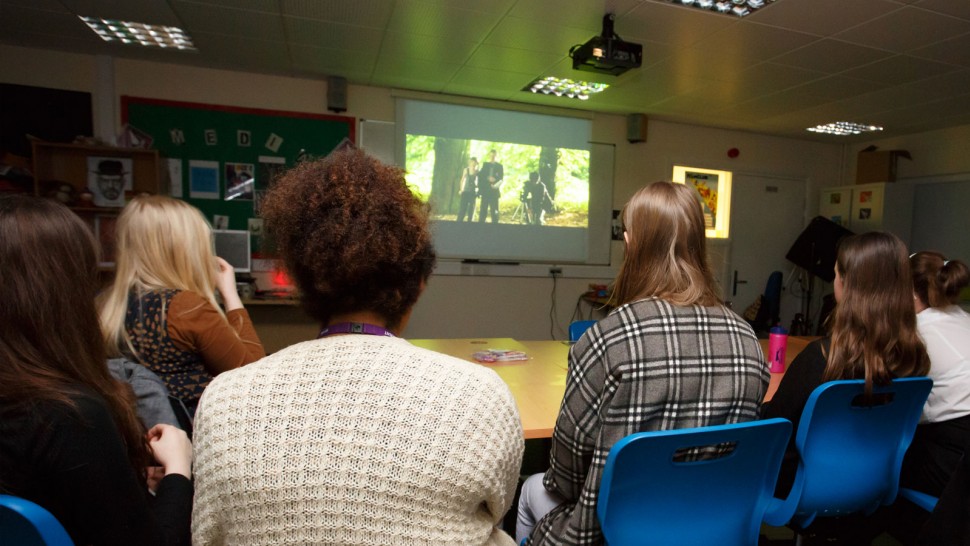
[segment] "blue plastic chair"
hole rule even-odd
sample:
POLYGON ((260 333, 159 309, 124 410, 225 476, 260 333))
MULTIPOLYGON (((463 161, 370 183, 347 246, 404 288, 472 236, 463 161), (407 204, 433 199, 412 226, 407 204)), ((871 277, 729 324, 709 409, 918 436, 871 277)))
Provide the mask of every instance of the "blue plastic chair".
POLYGON ((574 342, 578 341, 585 331, 595 324, 596 320, 581 320, 572 322, 569 326, 569 334, 570 342, 574 342))
POLYGON ((938 502, 938 498, 916 490, 907 488, 900 488, 899 492, 899 496, 903 497, 924 510, 931 513, 935 508, 938 502))
POLYGON ((73 546, 73 542, 59 521, 48 511, 35 503, 18 497, 0 494, 0 543, 21 546, 73 546))
POLYGON ((606 542, 611 546, 656 544, 665 546, 711 544, 756 546, 764 513, 772 497, 780 466, 792 429, 792 423, 782 418, 743 423, 686 429, 637 433, 622 439, 613 446, 606 461, 598 498, 597 513, 606 542), (721 457, 687 462, 678 456, 684 449, 716 445, 721 457), (723 453, 725 443, 732 443, 733 449, 723 453))
POLYGON ((770 525, 789 525, 796 529, 808 527, 817 516, 835 516, 859 512, 871 513, 880 506, 893 503, 898 493, 900 471, 904 455, 911 442, 924 405, 932 386, 930 377, 894 379, 890 385, 873 387, 873 406, 861 403, 864 392, 864 380, 848 380, 828 382, 815 389, 804 408, 795 440, 800 459, 793 486, 787 499, 774 499, 764 520, 770 525))

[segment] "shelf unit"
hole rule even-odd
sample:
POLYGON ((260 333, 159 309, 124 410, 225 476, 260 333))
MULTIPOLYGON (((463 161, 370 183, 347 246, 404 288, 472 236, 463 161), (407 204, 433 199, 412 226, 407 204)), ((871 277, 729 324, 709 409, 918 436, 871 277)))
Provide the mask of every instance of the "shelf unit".
POLYGON ((114 221, 122 207, 99 207, 92 204, 80 204, 80 194, 89 186, 88 158, 93 157, 131 160, 131 171, 128 175, 131 181, 131 190, 125 190, 125 199, 141 193, 160 194, 162 177, 160 156, 157 150, 134 149, 34 141, 32 147, 34 193, 39 196, 49 196, 60 184, 69 184, 73 189, 73 194, 67 205, 86 222, 100 242, 102 254, 102 269, 113 269, 114 221))

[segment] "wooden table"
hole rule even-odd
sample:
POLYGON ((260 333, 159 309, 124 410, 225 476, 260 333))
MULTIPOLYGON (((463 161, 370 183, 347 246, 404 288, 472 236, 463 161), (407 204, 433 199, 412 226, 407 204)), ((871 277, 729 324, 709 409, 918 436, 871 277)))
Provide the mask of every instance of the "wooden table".
MULTIPOLYGON (((522 341, 509 338, 482 338, 478 339, 422 339, 408 340, 414 345, 436 351, 491 368, 506 382, 517 402, 525 439, 551 437, 564 394, 570 344, 562 341, 522 341), (530 360, 481 364, 472 358, 472 353, 487 349, 498 349, 522 351, 530 356, 530 360)), ((814 338, 808 337, 789 337, 786 359, 786 368, 800 351, 814 338)), ((784 373, 772 373, 765 400, 771 400, 784 373)), ((762 349, 767 354, 768 340, 761 340, 762 349)))

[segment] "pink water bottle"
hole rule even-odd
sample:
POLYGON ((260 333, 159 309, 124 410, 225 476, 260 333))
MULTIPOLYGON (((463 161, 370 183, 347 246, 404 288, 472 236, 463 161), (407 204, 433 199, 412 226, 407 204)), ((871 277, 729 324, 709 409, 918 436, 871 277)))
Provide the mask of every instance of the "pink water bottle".
POLYGON ((770 372, 775 373, 780 373, 785 371, 786 354, 788 334, 788 330, 781 326, 775 326, 770 329, 769 340, 768 361, 769 359, 770 372))

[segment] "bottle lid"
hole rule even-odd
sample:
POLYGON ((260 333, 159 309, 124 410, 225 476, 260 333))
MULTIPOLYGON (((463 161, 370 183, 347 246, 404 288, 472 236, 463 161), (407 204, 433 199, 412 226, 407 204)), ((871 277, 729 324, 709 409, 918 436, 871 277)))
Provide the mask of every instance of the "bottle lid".
POLYGON ((773 334, 781 334, 786 335, 789 333, 787 329, 782 326, 775 326, 770 329, 770 333, 773 334))

